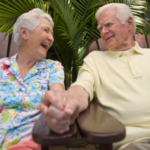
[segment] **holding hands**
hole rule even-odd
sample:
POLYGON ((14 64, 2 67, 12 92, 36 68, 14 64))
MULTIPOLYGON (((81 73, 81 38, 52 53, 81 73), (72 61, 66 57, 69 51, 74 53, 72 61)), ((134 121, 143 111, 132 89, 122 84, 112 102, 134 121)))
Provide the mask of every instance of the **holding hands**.
POLYGON ((67 91, 65 91, 62 85, 58 83, 51 86, 51 90, 46 93, 42 101, 41 100, 40 108, 42 112, 43 113, 47 116, 46 117, 48 124, 52 130, 58 133, 63 133, 69 130, 69 126, 74 123, 75 119, 78 117, 79 113, 86 109, 88 106, 88 97, 89 95, 87 91, 82 88, 82 87, 77 85, 72 87, 67 91))

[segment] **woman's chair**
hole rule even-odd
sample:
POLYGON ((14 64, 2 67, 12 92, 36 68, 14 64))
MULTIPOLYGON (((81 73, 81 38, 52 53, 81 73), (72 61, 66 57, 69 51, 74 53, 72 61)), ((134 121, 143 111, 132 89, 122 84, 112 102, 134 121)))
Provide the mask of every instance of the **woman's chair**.
MULTIPOLYGON (((69 131, 63 134, 58 134, 53 132, 48 126, 44 115, 41 116, 37 121, 33 129, 32 136, 33 134, 33 140, 38 143, 42 145, 42 150, 48 150, 49 146, 53 146, 66 145, 71 144, 77 137, 77 129, 80 133, 80 134, 85 141, 92 143, 99 144, 99 149, 102 150, 112 150, 112 144, 121 140, 124 139, 125 135, 125 129, 124 125, 105 111, 100 107, 97 104, 94 99, 89 105, 89 107, 84 112, 80 113, 80 114, 76 120, 76 123, 75 123, 71 126, 69 131)), ((99 50, 106 51, 107 49, 104 44, 101 38, 92 43, 89 49, 89 52, 96 50, 99 50)), ((142 35, 136 34, 134 38, 139 44, 142 48, 146 48, 150 46, 150 37, 147 37, 147 43, 149 44, 146 44, 145 37, 142 35)))

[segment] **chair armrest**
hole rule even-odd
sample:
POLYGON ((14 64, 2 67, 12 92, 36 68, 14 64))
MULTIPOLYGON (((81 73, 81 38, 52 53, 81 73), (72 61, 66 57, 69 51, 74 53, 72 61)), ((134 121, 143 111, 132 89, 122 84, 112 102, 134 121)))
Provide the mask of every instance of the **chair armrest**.
POLYGON ((35 142, 42 145, 47 146, 53 146, 66 145, 71 143, 76 139, 77 135, 77 128, 75 122, 74 124, 70 126, 70 130, 69 131, 64 133, 65 134, 59 134, 54 132, 50 129, 48 125, 44 114, 42 114, 35 124, 32 131, 32 137, 35 142))
POLYGON ((124 139, 125 135, 125 129, 124 125, 112 116, 105 111, 99 106, 94 102, 91 102, 89 105, 88 109, 81 113, 77 119, 77 125, 80 133, 83 139, 89 142, 99 144, 106 144, 116 142, 121 140, 124 139))
MULTIPOLYGON (((81 135, 86 141, 93 143, 100 144, 104 144, 116 142, 122 140, 125 136, 125 128, 121 122, 120 122, 105 111, 94 102, 90 102, 88 109, 81 113, 80 114, 77 119, 77 125, 81 135)), ((33 128, 32 135, 34 141, 39 144, 47 146, 52 146, 67 145, 71 143, 76 139, 77 133, 77 128, 75 123, 71 126, 69 131, 63 134, 58 134, 52 131, 47 124, 45 116, 42 114, 40 118, 38 119, 33 128)))

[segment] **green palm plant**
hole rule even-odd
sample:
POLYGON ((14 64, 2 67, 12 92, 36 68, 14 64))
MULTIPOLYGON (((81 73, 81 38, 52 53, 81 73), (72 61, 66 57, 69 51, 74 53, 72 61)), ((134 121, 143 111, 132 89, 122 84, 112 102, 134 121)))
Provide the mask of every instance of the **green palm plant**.
MULTIPOLYGON (((91 8, 91 12, 87 15, 86 8, 84 8, 85 10, 82 9, 85 13, 84 17, 83 15, 76 12, 76 8, 78 7, 79 2, 73 1, 75 2, 74 4, 72 0, 69 4, 67 0, 50 0, 51 8, 54 10, 52 15, 55 23, 54 32, 54 37, 55 41, 52 48, 53 49, 58 52, 57 53, 58 57, 61 58, 61 62, 63 63, 65 70, 66 79, 66 83, 67 87, 73 82, 76 80, 77 75, 79 66, 82 64, 82 61, 87 52, 86 51, 92 41, 92 39, 96 39, 100 37, 99 33, 95 26, 97 20, 93 19, 92 20, 92 26, 90 26, 91 24, 90 22, 93 15, 94 15, 94 12, 91 8), (95 31, 95 34, 91 34, 94 33, 95 31)), ((101 3, 99 1, 99 7, 101 3)), ((83 5, 81 2, 80 6, 83 5)), ((87 1, 85 4, 87 5, 87 1)))
POLYGON ((52 17, 54 21, 55 26, 54 27, 54 38, 55 40, 53 45, 48 52, 47 58, 55 59, 59 60, 63 64, 65 71, 65 76, 66 80, 65 81, 66 87, 69 87, 70 83, 75 81, 77 76, 78 70, 82 63, 84 57, 86 56, 88 48, 92 42, 100 37, 99 31, 97 29, 97 22, 95 18, 95 13, 99 7, 107 3, 117 2, 124 3, 130 6, 135 17, 137 25, 144 25, 145 23, 141 16, 146 10, 146 4, 145 0, 87 0, 48 0, 44 3, 43 0, 3 0, 3 2, 0 2, 0 32, 6 32, 6 34, 11 34, 12 32, 13 25, 16 20, 21 14, 30 10, 36 7, 38 7, 49 13, 52 17), (50 6, 48 11, 48 5, 50 6))

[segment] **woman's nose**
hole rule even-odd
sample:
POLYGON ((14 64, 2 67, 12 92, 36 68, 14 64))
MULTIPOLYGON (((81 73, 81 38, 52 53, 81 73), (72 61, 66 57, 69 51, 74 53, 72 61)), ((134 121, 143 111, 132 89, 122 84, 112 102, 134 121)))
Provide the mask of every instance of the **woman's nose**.
POLYGON ((48 37, 49 40, 53 42, 54 40, 54 38, 52 34, 51 33, 48 37))

